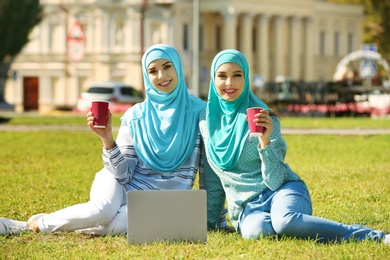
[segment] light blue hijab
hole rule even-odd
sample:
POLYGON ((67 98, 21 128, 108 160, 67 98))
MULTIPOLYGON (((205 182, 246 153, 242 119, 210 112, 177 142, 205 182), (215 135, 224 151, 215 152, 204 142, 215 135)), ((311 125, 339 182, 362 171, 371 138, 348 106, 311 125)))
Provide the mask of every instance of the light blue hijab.
POLYGON ((238 161, 242 151, 245 141, 249 135, 249 130, 246 118, 246 109, 250 107, 261 107, 268 110, 267 105, 262 101, 250 90, 249 73, 248 63, 245 57, 240 51, 229 49, 220 52, 215 57, 212 63, 210 71, 210 81, 209 94, 206 112, 206 117, 207 129, 209 134, 208 151, 211 158, 214 163, 224 170, 228 170, 234 167, 238 161), (218 93, 215 84, 215 75, 217 70, 222 64, 231 62, 239 65, 243 71, 245 79, 245 85, 242 93, 235 101, 225 101, 218 93))
POLYGON ((198 133, 198 119, 200 111, 205 108, 205 102, 189 94, 185 81, 180 58, 176 50, 170 46, 159 44, 150 47, 144 54, 142 60, 142 68, 146 94, 145 100, 129 109, 121 119, 128 123, 131 131, 135 149, 138 155, 145 164, 156 171, 165 172, 169 172, 178 169, 189 157, 192 154, 198 133), (170 93, 163 93, 154 88, 148 77, 148 72, 147 68, 151 62, 159 59, 165 59, 172 62, 176 70, 178 78, 178 86, 170 93))

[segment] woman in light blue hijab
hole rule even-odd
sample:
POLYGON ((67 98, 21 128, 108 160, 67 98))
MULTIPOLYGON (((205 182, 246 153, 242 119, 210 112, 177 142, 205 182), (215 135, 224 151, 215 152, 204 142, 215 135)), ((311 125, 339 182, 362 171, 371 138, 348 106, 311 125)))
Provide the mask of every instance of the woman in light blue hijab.
POLYGON ((284 160, 287 150, 287 145, 281 134, 279 119, 250 89, 248 64, 244 55, 236 50, 224 50, 216 55, 211 65, 209 97, 207 107, 200 115, 200 131, 205 144, 206 157, 205 166, 205 188, 207 192, 208 218, 208 229, 215 229, 221 212, 223 210, 226 196, 230 218, 235 228, 245 239, 256 239, 266 236, 285 236, 322 241, 363 240, 368 239, 390 243, 390 236, 381 231, 371 229, 361 225, 348 225, 313 216, 310 195, 306 185, 284 160), (259 107, 263 108, 255 117, 254 122, 265 129, 262 136, 256 137, 250 137, 246 117, 246 109, 252 107, 259 107))
POLYGON ((152 169, 164 172, 170 172, 180 167, 188 158, 193 151, 198 132, 198 120, 200 111, 204 108, 205 102, 189 94, 185 81, 180 58, 176 50, 169 46, 160 44, 151 47, 145 53, 142 60, 143 77, 145 84, 146 98, 144 102, 137 104, 123 116, 122 120, 124 120, 130 127, 136 151, 139 157, 152 169), (149 78, 148 71, 149 64, 158 59, 164 59, 172 62, 177 74, 177 85, 172 92, 167 93, 160 91, 153 86, 149 78))

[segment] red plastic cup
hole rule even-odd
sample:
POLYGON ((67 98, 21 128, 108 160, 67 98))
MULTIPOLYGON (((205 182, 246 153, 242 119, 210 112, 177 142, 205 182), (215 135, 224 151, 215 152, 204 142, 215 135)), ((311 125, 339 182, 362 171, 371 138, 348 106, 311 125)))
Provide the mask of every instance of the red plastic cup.
POLYGON ((109 102, 105 101, 92 101, 91 105, 91 110, 94 116, 94 128, 105 128, 107 124, 107 120, 108 112, 109 102))
POLYGON ((253 120, 255 119, 255 115, 261 113, 261 112, 263 109, 264 108, 257 107, 247 108, 247 114, 248 124, 251 138, 252 137, 257 137, 262 136, 264 129, 262 126, 257 126, 255 122, 253 120))

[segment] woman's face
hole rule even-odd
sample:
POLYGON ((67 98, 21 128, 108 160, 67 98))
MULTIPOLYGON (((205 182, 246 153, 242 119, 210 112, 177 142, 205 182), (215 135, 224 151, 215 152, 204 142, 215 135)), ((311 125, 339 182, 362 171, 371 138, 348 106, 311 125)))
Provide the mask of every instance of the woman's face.
POLYGON ((237 99, 243 91, 245 83, 244 73, 240 66, 235 63, 223 63, 217 70, 215 74, 215 78, 214 80, 217 92, 224 100, 229 101, 233 101, 237 99))
POLYGON ((176 87, 178 83, 178 76, 174 66, 172 62, 168 60, 164 59, 159 59, 151 62, 147 69, 148 77, 154 88, 161 92, 168 93, 172 92, 176 87))

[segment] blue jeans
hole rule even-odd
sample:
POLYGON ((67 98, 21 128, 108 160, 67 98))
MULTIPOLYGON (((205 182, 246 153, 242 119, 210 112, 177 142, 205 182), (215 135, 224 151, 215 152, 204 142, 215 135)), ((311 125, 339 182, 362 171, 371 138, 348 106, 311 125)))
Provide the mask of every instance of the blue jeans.
POLYGON ((306 186, 303 182, 288 182, 276 191, 267 190, 256 197, 247 204, 242 212, 239 224, 240 232, 244 238, 251 239, 255 239, 264 236, 282 235, 306 239, 309 238, 324 242, 345 240, 352 239, 359 240, 370 239, 378 241, 382 240, 386 236, 384 232, 371 229, 361 225, 348 225, 313 216, 312 215, 312 206, 309 192, 306 186))

